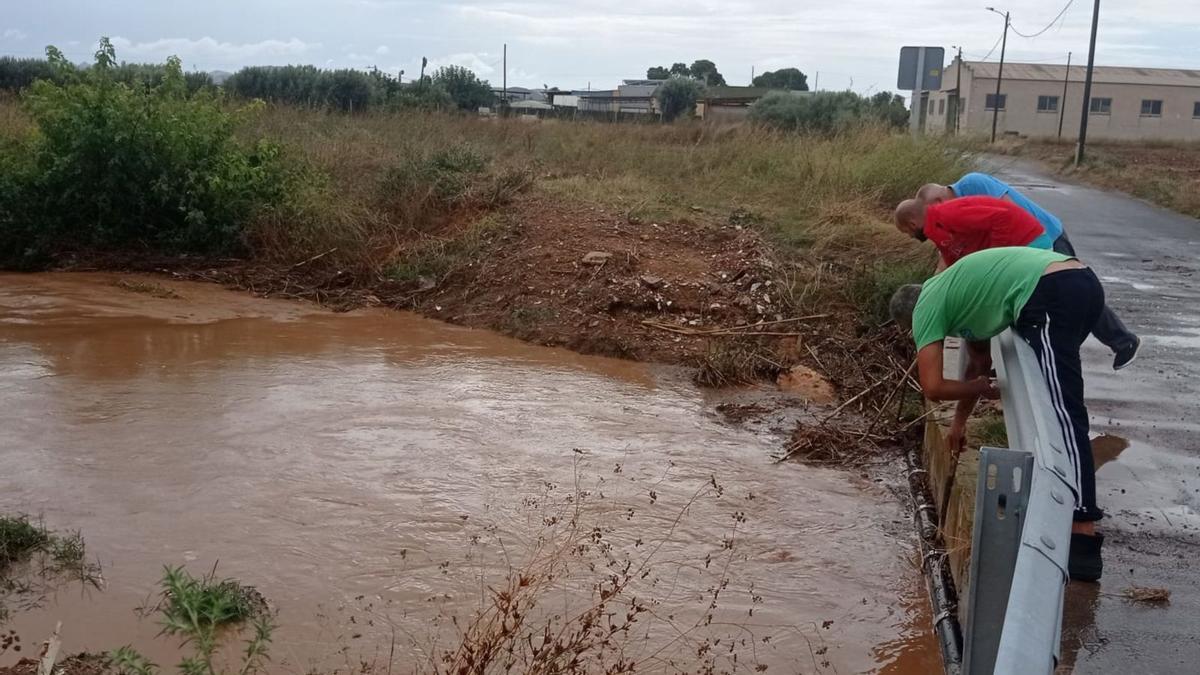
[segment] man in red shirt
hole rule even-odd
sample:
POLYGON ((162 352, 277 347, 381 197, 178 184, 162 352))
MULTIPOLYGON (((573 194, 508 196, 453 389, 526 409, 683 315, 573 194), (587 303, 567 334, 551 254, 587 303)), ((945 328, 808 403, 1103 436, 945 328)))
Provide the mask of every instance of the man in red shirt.
POLYGON ((953 264, 962 257, 981 250, 1000 247, 1021 246, 1048 249, 1053 245, 1040 222, 1028 212, 1013 202, 992 197, 977 196, 954 199, 935 204, 911 198, 900 203, 895 212, 896 226, 900 231, 921 241, 932 241, 940 253, 939 271, 953 264))

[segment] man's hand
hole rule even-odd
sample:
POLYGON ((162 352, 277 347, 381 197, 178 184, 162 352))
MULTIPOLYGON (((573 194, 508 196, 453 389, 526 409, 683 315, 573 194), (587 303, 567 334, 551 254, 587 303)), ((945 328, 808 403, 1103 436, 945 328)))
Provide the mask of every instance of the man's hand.
POLYGON ((979 376, 965 383, 973 395, 990 400, 995 400, 1000 398, 1000 392, 990 377, 986 376, 979 376))

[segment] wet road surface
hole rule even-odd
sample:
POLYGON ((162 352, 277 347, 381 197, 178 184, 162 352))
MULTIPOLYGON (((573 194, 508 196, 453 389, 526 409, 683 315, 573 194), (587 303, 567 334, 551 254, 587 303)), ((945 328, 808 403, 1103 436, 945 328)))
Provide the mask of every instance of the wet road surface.
POLYGON ((1029 162, 992 157, 987 168, 1060 217, 1079 255, 1101 275, 1109 304, 1145 342, 1137 362, 1121 372, 1111 370, 1111 353, 1093 339, 1084 346, 1085 385, 1093 432, 1115 434, 1130 440, 1130 447, 1105 464, 1097 473, 1098 498, 1110 516, 1100 524, 1106 534, 1104 579, 1100 585, 1072 584, 1067 591, 1063 652, 1079 673, 1196 673, 1200 664, 1200 459, 1200 222, 1116 193, 1070 184, 1053 178, 1029 162), (1169 606, 1134 605, 1119 594, 1132 585, 1170 589, 1169 606))
MULTIPOLYGON (((574 510, 573 497, 589 494, 580 522, 653 571, 634 589, 658 608, 630 642, 628 655, 691 658, 705 639, 736 647, 743 669, 762 662, 773 672, 933 673, 940 663, 913 551, 908 514, 891 490, 866 475, 768 461, 780 439, 724 424, 710 413, 714 402, 679 370, 572 354, 393 312, 371 311, 334 315, 305 304, 259 300, 208 285, 163 282, 177 297, 157 297, 116 287, 114 275, 0 275, 0 512, 39 514, 51 529, 79 529, 104 567, 105 588, 88 594, 69 586, 11 622, 28 645, 44 639, 61 619, 66 653, 132 644, 161 664, 179 657, 153 618, 139 618, 134 609, 150 602, 163 566, 185 564, 197 575, 211 569, 257 587, 280 612, 271 672, 348 669, 363 660, 404 673, 455 643, 450 616, 464 620, 486 603, 487 590, 548 540, 564 536, 561 516, 574 510), (710 625, 704 622, 712 589, 727 581, 710 625)), ((565 612, 588 599, 593 580, 581 562, 542 603, 565 612)), ((0 665, 21 655, 0 653, 0 665)))

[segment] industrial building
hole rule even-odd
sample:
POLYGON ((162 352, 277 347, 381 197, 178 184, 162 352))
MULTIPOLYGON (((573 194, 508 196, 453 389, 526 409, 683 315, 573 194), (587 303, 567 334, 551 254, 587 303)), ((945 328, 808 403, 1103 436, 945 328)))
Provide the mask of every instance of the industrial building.
MULTIPOLYGON (((1038 138, 1052 138, 1060 135, 1068 140, 1078 137, 1086 67, 1082 65, 1004 63, 999 98, 996 93, 999 63, 955 60, 944 70, 942 90, 929 93, 922 104, 925 129, 930 133, 990 134, 995 111, 998 135, 1010 134, 1038 138)), ((1099 66, 1094 67, 1088 126, 1088 138, 1121 139, 1200 140, 1200 70, 1099 66)))

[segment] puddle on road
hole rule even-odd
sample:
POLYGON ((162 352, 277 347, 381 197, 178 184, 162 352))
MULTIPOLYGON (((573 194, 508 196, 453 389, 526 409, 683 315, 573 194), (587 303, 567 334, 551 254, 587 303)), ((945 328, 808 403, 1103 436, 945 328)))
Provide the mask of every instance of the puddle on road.
MULTIPOLYGON (((552 518, 579 489, 590 493, 578 519, 639 561, 655 550, 637 590, 655 607, 629 644, 629 654, 695 655, 698 644, 720 637, 745 666, 756 658, 771 671, 925 673, 939 662, 918 571, 909 560, 909 520, 889 490, 854 474, 767 460, 779 440, 721 424, 682 371, 546 349, 401 313, 373 311, 334 315, 303 304, 260 300, 205 285, 164 282, 182 298, 163 298, 116 289, 113 275, 0 275, 0 442, 6 466, 0 478, 0 511, 41 514, 50 528, 79 529, 104 567, 105 590, 88 594, 66 587, 40 609, 18 615, 12 624, 30 645, 46 637, 60 619, 67 652, 134 645, 159 663, 174 663, 178 656, 153 619, 139 619, 134 610, 146 603, 165 564, 186 564, 197 575, 212 569, 257 587, 279 611, 272 672, 355 666, 361 657, 379 663, 395 640, 395 666, 412 665, 455 643, 450 615, 465 620, 486 601, 488 590, 542 542, 564 535, 552 518), (727 580, 708 625, 711 592, 727 580)), ((593 575, 580 563, 542 605, 563 611, 589 599, 593 575)))
POLYGON ((1106 464, 1115 460, 1131 445, 1128 440, 1119 436, 1105 433, 1092 438, 1091 443, 1095 467, 1097 471, 1106 464))

